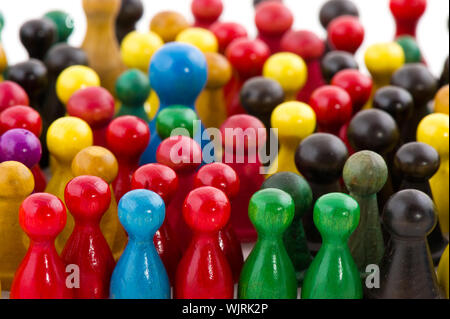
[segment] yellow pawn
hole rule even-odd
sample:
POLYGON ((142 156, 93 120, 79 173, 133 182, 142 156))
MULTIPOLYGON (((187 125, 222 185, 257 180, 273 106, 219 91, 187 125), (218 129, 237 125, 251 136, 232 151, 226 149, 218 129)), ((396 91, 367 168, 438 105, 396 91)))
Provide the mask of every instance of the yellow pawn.
POLYGON ((56 92, 59 99, 65 106, 74 93, 80 89, 88 87, 96 86, 100 86, 100 79, 97 73, 92 69, 85 66, 77 65, 66 68, 58 77, 56 84, 56 92))
MULTIPOLYGON (((57 120, 50 125, 47 134, 47 145, 50 153, 53 157, 56 163, 52 178, 49 181, 45 190, 46 192, 54 195, 64 201, 64 192, 66 185, 74 176, 72 173, 71 165, 74 158, 80 151, 87 147, 92 146, 93 142, 93 136, 90 126, 84 121, 75 117, 64 117, 57 120)), ((68 213, 66 226, 56 240, 56 248, 60 253, 73 229, 74 221, 72 216, 68 213)))
POLYGON ((444 237, 448 240, 449 238, 449 116, 441 113, 435 113, 424 118, 419 125, 417 131, 417 141, 420 142, 425 143, 435 148, 439 155, 441 163, 438 171, 430 180, 430 184, 435 203, 439 214, 439 223, 444 237))
POLYGON ((164 11, 155 15, 152 19, 150 25, 150 30, 154 32, 160 36, 165 43, 174 41, 179 33, 191 26, 184 16, 176 12, 170 11, 164 11))
POLYGON ((105 148, 97 146, 91 146, 82 150, 77 154, 72 162, 72 172, 74 176, 88 175, 100 177, 110 185, 111 191, 111 202, 108 210, 103 217, 100 224, 101 229, 111 249, 116 260, 119 258, 126 244, 127 238, 125 231, 119 221, 118 217, 117 202, 111 185, 118 173, 118 163, 113 153, 105 148))
POLYGON ((436 95, 434 103, 434 112, 437 113, 442 113, 448 115, 449 115, 449 85, 446 85, 440 89, 436 95))
POLYGON ((211 52, 209 53, 214 53, 218 52, 218 43, 217 39, 214 34, 210 31, 202 28, 198 28, 192 27, 194 28, 189 28, 183 31, 176 37, 176 41, 179 42, 190 44, 196 47, 204 53, 211 52))
POLYGON ((136 68, 140 70, 145 73, 149 73, 148 72, 150 61, 153 55, 164 43, 158 34, 150 31, 145 33, 134 31, 126 35, 121 44, 121 53, 122 59, 125 64, 128 68, 136 68))
POLYGON ((284 53, 278 53, 270 57, 266 62, 263 69, 263 75, 278 82, 282 87, 286 97, 286 101, 295 101, 298 93, 303 87, 307 81, 308 73, 307 67, 303 59, 299 56, 293 53, 282 52, 284 53))
POLYGON ((438 281, 440 285, 444 290, 446 295, 446 298, 449 299, 449 247, 447 244, 447 247, 444 252, 441 258, 439 265, 437 274, 438 278, 438 281))
POLYGON ((9 291, 11 286, 14 275, 19 265, 27 252, 28 246, 28 241, 24 239, 26 237, 19 224, 19 209, 22 202, 25 198, 33 192, 34 186, 34 179, 30 170, 25 166, 19 162, 7 161, 0 164, 0 243, 0 280, 2 284, 2 288, 9 291))
POLYGON ((226 119, 227 117, 226 107, 223 89, 224 87, 230 80, 232 75, 232 67, 226 58, 222 55, 218 53, 205 53, 205 55, 208 67, 208 80, 205 89, 198 98, 196 105, 196 109, 200 119, 206 128, 219 128, 226 119))
POLYGON ((1 43, 0 44, 0 82, 3 81, 3 74, 6 69, 8 64, 6 54, 1 43))
POLYGON ((268 177, 279 172, 292 172, 300 175, 300 174, 296 167, 294 158, 296 150, 301 141, 313 133, 316 127, 316 116, 312 108, 307 104, 300 102, 285 102, 277 107, 273 112, 271 118, 271 124, 273 129, 278 129, 279 150, 278 155, 269 169, 268 177))

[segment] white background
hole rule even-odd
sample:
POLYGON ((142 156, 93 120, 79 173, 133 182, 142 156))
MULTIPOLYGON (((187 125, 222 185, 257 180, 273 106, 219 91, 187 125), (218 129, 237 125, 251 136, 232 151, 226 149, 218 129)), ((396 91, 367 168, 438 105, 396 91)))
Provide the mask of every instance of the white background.
MULTIPOLYGON (((10 64, 22 61, 27 59, 27 55, 19 40, 19 28, 24 21, 42 16, 46 12, 53 9, 60 9, 69 12, 74 18, 76 28, 69 42, 73 45, 79 46, 83 40, 86 24, 80 0, 0 0, 0 8, 6 20, 6 25, 2 35, 4 45, 10 64)), ((449 42, 447 22, 449 11, 449 0, 428 0, 428 8, 419 26, 418 33, 418 40, 427 61, 433 73, 437 75, 441 73, 444 61, 448 54, 449 42)), ((394 23, 389 8, 389 0, 353 0, 359 8, 362 22, 366 30, 366 36, 363 46, 357 53, 362 69, 364 48, 373 43, 392 40, 394 35, 394 23)), ((319 9, 326 0, 284 0, 285 4, 293 11, 295 18, 294 28, 312 30, 322 37, 326 35, 320 24, 318 17, 319 9)), ((253 37, 256 33, 254 22, 254 11, 252 5, 252 0, 223 0, 225 7, 221 20, 238 22, 244 25, 253 37)), ((144 16, 138 24, 138 30, 143 31, 148 30, 150 19, 158 12, 164 10, 174 10, 180 12, 192 21, 190 6, 191 0, 142 0, 145 7, 144 16)))

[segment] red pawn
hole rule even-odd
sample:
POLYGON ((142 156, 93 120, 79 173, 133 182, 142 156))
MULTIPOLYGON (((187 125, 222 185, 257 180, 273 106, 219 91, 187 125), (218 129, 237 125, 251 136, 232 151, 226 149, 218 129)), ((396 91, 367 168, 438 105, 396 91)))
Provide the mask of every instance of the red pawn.
POLYGON ((223 55, 226 51, 226 50, 230 43, 237 39, 242 38, 248 38, 248 34, 245 28, 241 25, 237 23, 231 22, 216 22, 210 27, 210 31, 215 35, 218 41, 219 45, 219 52, 223 55))
POLYGON ((258 155, 261 148, 266 145, 267 132, 263 123, 255 117, 248 115, 236 115, 227 119, 221 127, 222 142, 224 149, 222 162, 227 164, 236 172, 240 179, 240 190, 233 200, 233 209, 231 217, 231 224, 238 238, 242 242, 252 242, 256 240, 257 236, 256 232, 248 216, 248 207, 251 196, 259 190, 265 178, 261 171, 262 165, 258 155), (246 137, 245 133, 252 133, 246 137))
POLYGON ((109 297, 109 289, 110 279, 115 266, 115 262, 111 251, 100 229, 99 223, 102 217, 110 205, 111 197, 111 192, 107 183, 99 177, 89 176, 79 176, 70 181, 65 188, 65 202, 68 209, 74 217, 75 225, 72 233, 66 243, 61 255, 66 264, 73 264, 79 266, 79 273, 80 277, 79 288, 74 289, 74 297, 78 299, 105 299, 109 297))
POLYGON ((346 91, 339 87, 327 85, 314 91, 310 99, 310 106, 312 107, 316 114, 318 126, 320 132, 333 134, 339 137, 339 132, 342 126, 349 122, 352 116, 352 103, 350 95, 346 91))
POLYGON ((193 188, 193 183, 196 172, 202 161, 202 151, 200 146, 191 138, 183 136, 177 136, 168 138, 161 143, 157 149, 156 158, 158 163, 168 166, 175 171, 178 177, 180 187, 166 208, 166 217, 171 229, 175 232, 178 244, 182 252, 186 250, 192 237, 191 231, 185 222, 182 216, 182 206, 187 195, 193 188))
MULTIPOLYGON (((236 197, 239 192, 240 185, 239 178, 234 170, 228 165, 221 163, 212 163, 202 167, 197 174, 194 183, 194 187, 197 188, 204 186, 209 186, 217 188, 223 191, 227 196, 230 202, 236 197)), ((235 283, 239 282, 240 275, 243 265, 243 255, 241 245, 230 222, 228 222, 223 229, 219 231, 218 238, 220 246, 230 265, 235 283)))
MULTIPOLYGON (((40 114, 29 106, 16 105, 18 106, 13 106, 6 109, 0 113, 0 136, 8 130, 18 128, 25 129, 31 132, 38 138, 40 137, 42 130, 42 120, 40 114)), ((45 176, 38 163, 30 169, 33 175, 35 182, 34 192, 42 192, 45 190, 47 182, 45 176)))
POLYGON ((66 107, 69 115, 80 118, 88 123, 92 130, 94 138, 94 145, 106 147, 106 133, 108 125, 114 117, 115 111, 115 102, 113 96, 105 89, 101 87, 88 87, 76 91, 69 100, 66 107))
POLYGON ((364 28, 360 21, 358 17, 350 16, 341 16, 333 20, 332 20, 327 29, 328 31, 328 38, 331 45, 335 50, 345 51, 354 54, 360 47, 364 40, 365 33, 364 28))
POLYGON ((420 19, 425 12, 427 7, 427 0, 390 0, 390 9, 395 19, 396 25, 396 37, 404 35, 408 35, 416 38, 416 31, 418 23, 420 19))
POLYGON ((227 197, 221 190, 211 187, 202 187, 194 190, 187 196, 183 206, 183 216, 189 226, 194 232, 194 236, 191 241, 188 249, 184 255, 178 267, 177 272, 175 290, 175 299, 233 299, 233 280, 229 264, 219 245, 218 237, 218 233, 227 223, 230 216, 230 204, 227 197))
POLYGON ((191 4, 191 10, 195 18, 194 27, 199 27, 207 29, 219 19, 223 11, 223 5, 222 0, 193 0, 191 4))
POLYGON ((268 1, 258 5, 256 8, 255 19, 256 26, 259 32, 258 38, 267 44, 273 54, 280 52, 280 43, 284 34, 290 30, 294 21, 293 13, 281 2, 268 1))
POLYGON ((331 82, 332 85, 337 86, 343 89, 350 95, 352 103, 353 111, 353 115, 360 111, 363 107, 369 100, 372 93, 373 83, 372 79, 368 76, 361 73, 360 71, 352 69, 347 69, 339 72, 334 76, 331 82))
POLYGON ((112 185, 116 199, 119 201, 124 194, 131 190, 131 179, 134 172, 138 169, 140 158, 148 145, 150 138, 150 133, 148 125, 142 120, 134 116, 122 116, 115 119, 109 124, 106 135, 108 148, 114 153, 118 161, 119 167, 118 174, 112 185))
MULTIPOLYGON (((178 189, 178 178, 174 170, 173 170, 167 166, 159 164, 148 164, 141 167, 133 174, 132 181, 132 189, 146 189, 154 192, 161 196, 165 203, 167 208, 178 189)), ((163 262, 169 276, 172 286, 175 284, 176 269, 181 258, 181 252, 177 243, 175 233, 170 226, 167 216, 161 227, 155 234, 153 241, 157 251, 163 262)))
POLYGON ((306 84, 298 94, 297 99, 303 102, 308 103, 311 95, 314 90, 326 84, 322 76, 321 65, 321 59, 325 51, 325 46, 324 41, 320 39, 317 35, 310 31, 304 30, 300 31, 290 31, 285 34, 281 42, 281 47, 283 51, 295 53, 304 59, 308 69, 308 78, 306 84))
POLYGON ((226 56, 235 71, 233 77, 225 87, 224 92, 226 103, 228 117, 233 115, 246 113, 240 102, 240 91, 247 79, 261 75, 266 61, 270 56, 270 49, 265 43, 259 40, 239 39, 235 39, 228 47, 226 51, 226 56))
POLYGON ((10 296, 11 299, 68 299, 73 298, 73 291, 66 286, 66 277, 70 275, 66 270, 66 266, 62 260, 58 255, 54 245, 54 241, 58 234, 64 229, 66 222, 66 210, 64 204, 56 196, 44 193, 37 193, 30 196, 24 200, 20 207, 19 214, 19 222, 22 228, 30 239, 30 244, 26 255, 20 265, 15 275, 12 285, 10 296))
POLYGON ((29 105, 29 98, 25 90, 19 85, 14 82, 10 81, 4 81, 0 83, 0 113, 6 109, 12 106, 19 105, 29 105))

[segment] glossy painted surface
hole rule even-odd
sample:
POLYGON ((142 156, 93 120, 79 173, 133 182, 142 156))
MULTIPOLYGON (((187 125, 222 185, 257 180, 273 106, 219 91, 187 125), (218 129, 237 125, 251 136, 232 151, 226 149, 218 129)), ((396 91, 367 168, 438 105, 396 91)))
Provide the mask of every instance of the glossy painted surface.
POLYGON ((17 105, 29 105, 29 99, 27 94, 25 90, 18 84, 14 82, 10 81, 2 81, 0 84, 0 112, 9 107, 17 105))
POLYGON ((434 106, 434 112, 437 113, 443 113, 449 115, 449 85, 447 84, 439 90, 435 97, 434 106))
POLYGON ((177 129, 178 130, 177 135, 181 135, 193 138, 195 135, 195 133, 201 128, 193 122, 199 120, 197 114, 190 108, 185 106, 179 105, 173 105, 166 108, 159 113, 156 119, 156 129, 158 134, 163 140, 172 136, 173 131, 177 129))
POLYGON ((30 131, 23 129, 16 128, 7 131, 2 135, 0 137, 0 162, 5 161, 16 161, 21 163, 30 168, 38 164, 41 157, 42 151, 40 143, 37 137, 30 131))
POLYGON ((353 69, 358 70, 359 68, 358 64, 354 56, 348 52, 340 51, 331 51, 324 55, 324 56, 321 60, 320 67, 321 65, 321 70, 323 78, 326 83, 330 83, 333 77, 339 72, 345 69, 353 69))
POLYGON ((396 37, 403 35, 409 35, 415 37, 416 35, 416 28, 421 16, 425 13, 427 5, 427 0, 410 1, 406 0, 390 0, 390 9, 394 17, 396 24, 396 37))
POLYGON ((182 43, 190 44, 194 46, 204 53, 218 53, 218 42, 213 33, 206 29, 198 27, 193 27, 184 30, 178 34, 175 41, 182 43))
POLYGON ((191 4, 191 11, 194 16, 195 20, 194 26, 204 28, 208 28, 215 22, 219 19, 223 11, 223 4, 222 0, 193 0, 191 4))
POLYGON ((171 42, 175 40, 176 36, 182 31, 190 26, 189 22, 188 22, 184 16, 177 12, 173 11, 164 11, 158 13, 151 19, 150 24, 150 30, 154 32, 160 36, 165 43, 171 42))
POLYGON ((20 28, 19 32, 20 40, 22 44, 27 51, 30 58, 37 59, 42 61, 50 47, 54 44, 57 38, 57 31, 56 26, 51 20, 43 18, 26 21, 20 28))
POLYGON ((233 41, 240 38, 247 38, 248 34, 245 28, 241 25, 237 23, 233 22, 220 22, 220 21, 213 24, 209 29, 214 34, 217 39, 219 47, 219 53, 224 54, 229 44, 233 41))
POLYGON ((355 114, 362 109, 364 105, 368 102, 371 96, 373 85, 372 79, 368 76, 364 74, 357 70, 350 69, 348 70, 343 70, 337 73, 332 79, 331 84, 340 87, 346 91, 351 97, 353 114, 355 114))
POLYGON ((347 16, 341 16, 337 18, 332 20, 327 27, 329 44, 336 50, 344 51, 349 52, 353 54, 359 49, 364 40, 365 33, 364 28, 358 17, 351 16, 345 15, 347 16))
POLYGON ((100 79, 97 73, 92 69, 86 66, 80 65, 74 65, 68 67, 61 72, 58 77, 56 83, 56 92, 59 99, 63 104, 67 104, 67 103, 73 94, 80 89, 92 86, 100 86, 100 79))
POLYGON ((122 60, 129 69, 137 69, 142 72, 147 73, 149 69, 150 60, 156 51, 163 46, 164 42, 159 35, 153 32, 141 32, 133 31, 126 35, 121 43, 120 47, 122 60))
POLYGON ((402 48, 404 52, 405 56, 405 63, 420 63, 423 59, 422 54, 417 42, 416 41, 413 37, 409 36, 401 36, 396 39, 396 41, 402 48))
POLYGON ((42 122, 41 117, 37 111, 28 106, 21 105, 17 105, 8 108, 0 113, 0 134, 4 133, 8 130, 18 128, 25 129, 31 132, 38 137, 41 135, 42 127, 42 122))
POLYGON ((116 32, 116 36, 118 43, 121 43, 124 37, 131 32, 135 30, 136 23, 140 20, 144 13, 144 8, 143 4, 141 0, 122 0, 119 12, 116 19, 115 28, 116 32))
POLYGON ((325 28, 327 28, 330 22, 336 18, 345 15, 358 17, 359 15, 358 9, 356 5, 352 1, 346 0, 332 0, 326 2, 321 8, 319 14, 319 18, 321 25, 325 28))
POLYGON ((49 19, 55 23, 57 32, 57 36, 56 43, 66 42, 72 33, 74 29, 74 22, 72 17, 68 13, 57 10, 53 10, 55 11, 50 11, 45 14, 44 17, 49 19))

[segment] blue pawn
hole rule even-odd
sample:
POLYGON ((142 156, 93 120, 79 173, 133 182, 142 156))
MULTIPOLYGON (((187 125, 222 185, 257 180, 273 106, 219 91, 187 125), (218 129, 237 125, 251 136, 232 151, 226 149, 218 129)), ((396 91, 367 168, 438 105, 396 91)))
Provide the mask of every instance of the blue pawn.
POLYGON ((119 203, 118 210, 119 219, 127 232, 129 237, 128 243, 113 272, 110 285, 110 295, 111 299, 170 299, 170 284, 166 270, 153 244, 153 239, 155 232, 159 229, 163 222, 165 217, 165 205, 161 197, 152 191, 146 190, 135 190, 129 192, 123 196, 119 203))
MULTIPOLYGON (((153 55, 149 70, 149 76, 152 87, 159 97, 160 105, 158 112, 171 105, 181 105, 189 107, 195 111, 195 105, 196 101, 206 84, 208 74, 206 58, 202 52, 192 45, 181 43, 173 42, 163 46, 153 55)), ((156 162, 156 151, 161 141, 156 131, 156 116, 149 124, 151 136, 149 145, 141 158, 141 165, 156 162)), ((204 129, 202 124, 201 130, 197 130, 197 133, 194 139, 199 143, 204 129)))

